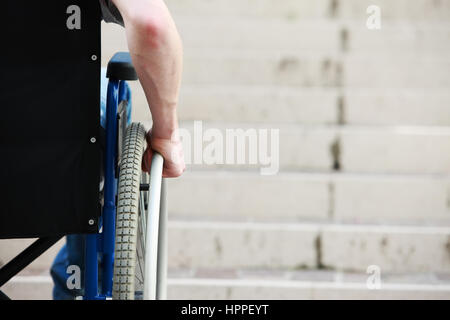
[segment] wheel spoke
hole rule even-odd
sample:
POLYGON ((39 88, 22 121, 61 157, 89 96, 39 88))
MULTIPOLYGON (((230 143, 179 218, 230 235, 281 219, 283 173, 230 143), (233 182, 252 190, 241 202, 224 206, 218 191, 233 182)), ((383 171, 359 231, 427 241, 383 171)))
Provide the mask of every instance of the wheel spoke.
POLYGON ((141 255, 146 256, 145 255, 145 252, 143 243, 145 243, 145 240, 143 234, 143 230, 145 230, 145 225, 143 225, 143 221, 145 218, 145 211, 143 210, 142 203, 142 191, 140 194, 140 198, 138 211, 139 215, 138 234, 137 233, 138 238, 137 241, 136 252, 138 263, 139 268, 142 279, 137 277, 137 271, 136 274, 136 278, 141 283, 139 284, 143 284, 143 279, 144 275, 141 262, 141 255), (140 256, 139 251, 142 251, 140 256))
POLYGON ((135 277, 139 282, 139 284, 143 284, 144 283, 143 280, 143 273, 141 264, 141 260, 139 254, 139 250, 136 250, 138 261, 139 268, 140 270, 140 274, 142 278, 140 278, 136 275, 138 275, 136 271, 135 276, 135 277))
POLYGON ((141 247, 142 253, 144 256, 145 258, 145 252, 146 232, 146 226, 147 228, 146 218, 147 214, 145 209, 143 199, 144 194, 141 191, 140 198, 140 225, 141 227, 140 231, 142 240, 141 243, 141 247))
MULTIPOLYGON (((137 243, 136 252, 140 274, 141 277, 138 277, 138 272, 136 272, 135 277, 138 281, 140 286, 144 284, 144 277, 143 266, 142 266, 145 255, 145 238, 146 231, 145 233, 146 227, 146 211, 145 200, 149 190, 141 190, 139 195, 138 212, 139 217, 138 230, 138 239, 137 243)), ((146 176, 141 177, 141 185, 146 182, 146 176)))

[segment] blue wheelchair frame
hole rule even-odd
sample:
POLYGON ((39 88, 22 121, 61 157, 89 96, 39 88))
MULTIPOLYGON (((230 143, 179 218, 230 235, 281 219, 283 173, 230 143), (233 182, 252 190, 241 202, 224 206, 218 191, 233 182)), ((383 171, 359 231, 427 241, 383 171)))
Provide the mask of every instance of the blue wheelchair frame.
MULTIPOLYGON (((108 64, 107 76, 109 79, 107 90, 106 113, 106 130, 104 158, 104 175, 105 179, 104 188, 104 200, 99 233, 86 235, 85 250, 85 286, 84 299, 91 300, 102 300, 112 296, 114 259, 116 206, 118 167, 118 110, 119 104, 123 102, 130 103, 128 100, 129 95, 128 88, 126 84, 126 80, 137 80, 138 78, 132 64, 129 54, 124 52, 120 52, 115 54, 108 64), (98 287, 99 280, 98 259, 98 254, 101 255, 102 276, 101 283, 101 291, 98 287)), ((128 113, 125 109, 124 114, 128 113)))
POLYGON ((106 135, 105 146, 104 169, 105 184, 104 185, 104 202, 101 221, 101 232, 97 234, 90 234, 86 236, 85 261, 85 294, 84 298, 90 300, 98 300, 105 299, 112 296, 113 267, 114 261, 115 231, 115 227, 116 205, 115 201, 117 192, 117 165, 116 161, 117 157, 118 128, 117 115, 119 103, 123 101, 127 102, 127 95, 126 80, 109 79, 107 92, 106 115, 106 135), (102 272, 101 291, 99 291, 98 284, 98 254, 101 253, 102 265, 102 272))

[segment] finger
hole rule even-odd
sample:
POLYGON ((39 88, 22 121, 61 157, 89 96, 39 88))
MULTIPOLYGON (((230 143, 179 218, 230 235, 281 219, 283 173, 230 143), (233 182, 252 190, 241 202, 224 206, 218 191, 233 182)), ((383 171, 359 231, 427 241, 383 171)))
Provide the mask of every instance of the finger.
POLYGON ((186 168, 184 164, 184 163, 181 165, 177 165, 173 163, 168 163, 170 164, 165 164, 163 170, 163 177, 166 178, 174 178, 178 177, 182 175, 186 168))
POLYGON ((146 157, 146 151, 145 151, 142 158, 141 165, 141 170, 145 172, 147 172, 146 157))
POLYGON ((151 164, 153 155, 153 151, 151 148, 147 148, 144 154, 142 161, 142 170, 145 172, 150 172, 151 164))

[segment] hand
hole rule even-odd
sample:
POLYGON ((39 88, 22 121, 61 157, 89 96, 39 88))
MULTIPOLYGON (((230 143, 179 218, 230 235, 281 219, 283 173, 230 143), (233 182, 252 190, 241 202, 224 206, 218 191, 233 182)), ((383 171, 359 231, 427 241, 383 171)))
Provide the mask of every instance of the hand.
POLYGON ((142 170, 146 172, 150 172, 152 158, 154 151, 160 153, 164 159, 163 176, 165 178, 172 178, 179 177, 184 172, 186 167, 185 165, 183 151, 181 141, 176 138, 170 139, 160 138, 153 134, 151 129, 146 135, 147 147, 144 153, 142 163, 142 170))

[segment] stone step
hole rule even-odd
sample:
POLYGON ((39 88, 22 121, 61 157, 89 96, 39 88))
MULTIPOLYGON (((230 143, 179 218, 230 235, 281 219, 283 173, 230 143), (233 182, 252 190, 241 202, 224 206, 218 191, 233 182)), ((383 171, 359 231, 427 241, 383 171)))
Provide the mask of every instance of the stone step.
MULTIPOLYGON (((355 299, 450 299, 450 282, 447 276, 432 274, 413 274, 391 275, 381 274, 379 286, 369 278, 371 274, 363 273, 346 273, 320 270, 312 271, 298 271, 290 272, 267 270, 205 270, 201 271, 189 270, 169 270, 168 289, 168 299, 181 300, 200 300, 213 299, 217 300, 280 299, 355 299)), ((48 275, 29 275, 15 277, 1 289, 13 299, 30 300, 51 300, 52 280, 48 275)))
MULTIPOLYGON (((322 20, 304 20, 300 21, 256 19, 220 17, 180 16, 176 21, 186 51, 202 49, 234 50, 239 53, 246 50, 274 52, 310 51, 334 54, 341 52, 348 53, 373 54, 379 52, 387 52, 400 56, 406 53, 420 55, 427 54, 437 57, 445 58, 449 50, 450 28, 450 23, 434 23, 430 22, 384 23, 382 29, 376 31, 361 27, 361 22, 322 20)), ((124 28, 117 25, 102 23, 102 44, 103 66, 111 56, 119 50, 128 50, 124 28)))
POLYGON ((320 252, 321 262, 324 267, 339 270, 366 270, 367 266, 374 265, 387 272, 435 272, 450 273, 450 227, 410 227, 384 226, 334 225, 323 227, 321 231, 320 244, 320 252))
POLYGON ((450 132, 447 127, 435 128, 393 127, 389 129, 376 128, 368 129, 361 127, 347 130, 344 128, 339 133, 338 143, 340 152, 338 156, 342 171, 363 172, 415 173, 450 173, 450 132))
POLYGON ((450 87, 450 77, 447 70, 450 70, 450 60, 446 58, 422 54, 418 55, 415 53, 408 54, 394 55, 389 52, 385 52, 370 56, 358 54, 349 54, 345 56, 341 65, 342 73, 341 84, 350 90, 353 88, 365 88, 400 89, 404 88, 423 89, 442 89, 450 87))
MULTIPOLYGON (((424 227, 400 226, 311 224, 289 223, 257 223, 170 221, 169 226, 169 267, 174 268, 208 268, 213 269, 246 268, 280 269, 295 270, 323 268, 348 271, 366 271, 369 266, 376 266, 383 272, 407 273, 414 272, 427 272, 450 273, 450 258, 448 254, 450 227, 424 227)), ((32 265, 19 275, 25 276, 36 270, 46 269, 46 274, 54 257, 48 254, 41 257, 39 269, 32 265)), ((18 240, 2 240, 7 242, 9 246, 2 250, 2 259, 12 253, 11 246, 18 240)))
POLYGON ((393 54, 401 54, 413 52, 418 55, 431 54, 437 57, 443 57, 449 53, 450 24, 446 23, 421 22, 413 21, 404 23, 384 23, 380 30, 372 30, 362 27, 360 22, 342 22, 337 29, 340 39, 340 49, 348 53, 366 53, 387 52, 393 54))
MULTIPOLYGON (((26 248, 33 243, 37 239, 0 239, 0 267, 6 264, 20 253, 26 248)), ((56 256, 58 252, 65 242, 65 239, 61 239, 55 244, 35 260, 28 266, 18 275, 27 275, 31 273, 35 273, 37 269, 38 270, 48 270, 53 260, 56 256)))
MULTIPOLYGON (((216 86, 208 84, 194 85, 182 84, 180 117, 189 120, 210 118, 215 116, 226 121, 268 121, 315 123, 332 123, 337 121, 353 124, 403 124, 448 125, 450 120, 447 106, 450 99, 447 89, 398 89, 380 88, 376 90, 351 88, 347 89, 302 89, 286 86, 239 86, 220 83, 216 86)), ((367 35, 367 31, 360 28, 354 28, 348 46, 352 48, 371 49, 382 46, 388 52, 401 38, 406 43, 416 43, 414 53, 419 48, 432 48, 431 42, 424 45, 423 41, 435 41, 436 45, 449 42, 444 40, 447 28, 430 28, 439 34, 435 37, 427 37, 421 28, 413 36, 407 27, 396 27, 400 32, 394 33, 390 30, 389 35, 378 33, 367 35)), ((102 63, 105 67, 109 59, 116 51, 127 50, 124 29, 113 24, 103 24, 103 46, 102 63)), ((379 71, 376 66, 371 75, 363 73, 364 81, 354 80, 347 76, 345 81, 352 81, 358 85, 365 82, 368 86, 373 85, 373 79, 380 81, 379 71)), ((145 97, 138 83, 132 82, 135 106, 147 105, 145 97)), ((380 65, 369 60, 364 61, 360 55, 352 63, 363 68, 362 73, 371 64, 380 65)), ((148 109, 139 107, 135 109, 135 119, 148 119, 148 109)), ((397 84, 408 84, 411 82, 399 70, 397 84)), ((438 80, 433 76, 426 80, 416 78, 415 82, 425 81, 430 85, 438 85, 438 80)), ((343 81, 346 70, 342 74, 334 83, 343 81)), ((396 61, 392 61, 389 68, 393 69, 395 74, 396 61)), ((348 70, 354 75, 358 71, 354 66, 348 70)), ((238 46, 236 50, 243 51, 248 46, 238 46)), ((313 45, 307 42, 309 52, 313 45)), ((312 37, 307 37, 312 41, 319 41, 312 37)), ((334 68, 341 68, 338 63, 334 68)), ((192 35, 193 41, 198 37, 192 35)))
MULTIPOLYGON (((260 123, 267 122, 306 123, 313 124, 328 124, 337 123, 339 117, 338 113, 339 93, 337 89, 304 89, 275 86, 212 86, 208 85, 190 86, 186 85, 181 88, 180 101, 178 111, 180 120, 188 121, 201 120, 205 121, 246 122, 260 123)), ((135 119, 145 119, 148 110, 135 110, 135 119)), ((145 105, 145 98, 138 93, 134 100, 139 109, 141 105, 145 105)))
POLYGON ((169 266, 173 268, 248 268, 287 269, 291 270, 323 268, 348 271, 366 271, 369 266, 374 266, 383 272, 429 272, 450 273, 450 257, 448 253, 450 234, 450 227, 424 227, 357 225, 299 224, 212 222, 171 221, 169 231, 169 266))
POLYGON ((53 283, 51 277, 47 274, 45 275, 40 275, 14 276, 11 280, 1 287, 1 289, 10 299, 15 300, 51 300, 52 298, 53 283))
POLYGON ((440 299, 445 300, 450 299, 450 285, 420 285, 398 284, 385 285, 376 290, 370 289, 364 284, 354 283, 315 282, 303 281, 288 281, 284 280, 278 281, 240 280, 206 279, 178 279, 169 281, 168 294, 169 299, 202 300, 208 299, 215 300, 246 300, 250 299, 263 300, 381 300, 391 299, 396 300, 422 300, 427 299, 436 300, 440 299))
MULTIPOLYGON (((273 85, 292 85, 309 87, 322 86, 334 87, 340 85, 342 69, 341 62, 325 53, 318 54, 314 53, 307 54, 270 52, 266 54, 260 51, 248 51, 244 52, 234 51, 229 48, 228 52, 218 49, 195 49, 185 48, 184 59, 183 84, 216 84, 273 85)), ((128 50, 124 38, 119 44, 109 44, 107 39, 103 39, 103 44, 108 43, 110 50, 104 49, 102 53, 102 64, 105 68, 114 52, 128 50)))
POLYGON ((185 219, 191 217, 213 220, 292 221, 318 220, 323 221, 341 221, 359 223, 365 222, 390 223, 449 224, 450 220, 449 194, 450 182, 449 177, 432 176, 333 174, 281 173, 275 176, 262 176, 256 173, 226 171, 214 172, 197 172, 185 172, 182 179, 169 180, 170 213, 172 217, 178 217, 185 219))
POLYGON ((187 165, 193 168, 210 169, 219 168, 236 169, 249 168, 260 169, 261 174, 275 174, 280 171, 293 170, 302 170, 330 171, 336 169, 346 172, 371 173, 400 173, 423 174, 450 173, 450 129, 446 127, 400 127, 342 126, 313 126, 277 123, 232 123, 195 121, 180 123, 180 133, 184 139, 183 148, 187 165), (237 149, 243 150, 237 154, 237 149), (242 154, 242 159, 237 158, 242 154))
POLYGON ((184 16, 194 13, 200 16, 216 16, 233 17, 237 16, 249 18, 254 17, 265 19, 278 18, 283 18, 289 20, 299 20, 323 18, 337 18, 361 20, 364 24, 369 16, 366 12, 367 8, 372 5, 378 5, 381 10, 382 18, 386 20, 404 20, 447 21, 450 14, 450 1, 446 0, 441 1, 417 0, 398 0, 394 1, 386 0, 318 0, 314 1, 300 0, 286 0, 281 4, 275 0, 211 0, 207 1, 193 0, 168 0, 166 2, 170 10, 177 16, 184 16))
POLYGON ((412 54, 394 55, 388 53, 368 55, 364 54, 350 54, 343 56, 328 53, 306 52, 284 52, 240 51, 232 50, 228 51, 213 49, 202 49, 200 50, 186 50, 183 83, 189 85, 278 85, 308 87, 333 87, 398 89, 405 88, 434 88, 441 89, 450 87, 450 78, 447 71, 450 67, 450 59, 438 57, 412 54))
MULTIPOLYGON (((195 221, 171 220, 168 227, 169 243, 168 257, 170 269, 208 269, 215 270, 235 268, 242 269, 301 270, 325 269, 354 272, 365 272, 371 265, 387 273, 400 273, 429 272, 450 274, 450 257, 448 253, 450 234, 450 227, 377 225, 313 223, 239 222, 216 222, 201 220, 195 221)), ((48 275, 50 267, 60 245, 56 245, 53 250, 39 258, 39 264, 30 265, 17 276, 26 276, 31 274, 48 275)), ((7 261, 20 252, 11 249, 18 240, 10 239, 1 241, 1 261, 7 261)))
POLYGON ((208 17, 213 16, 236 17, 234 16, 267 18, 283 18, 289 20, 294 20, 298 18, 317 18, 328 17, 332 15, 333 11, 328 0, 320 0, 312 2, 304 1, 288 0, 284 1, 282 6, 278 4, 273 0, 263 0, 259 1, 243 0, 245 1, 233 0, 229 1, 223 0, 201 1, 197 0, 167 0, 167 5, 175 17, 188 15, 194 13, 200 16, 208 17))
POLYGON ((316 244, 319 233, 319 227, 315 225, 260 223, 193 222, 171 221, 168 234, 169 240, 169 249, 168 253, 169 267, 176 268, 267 268, 271 269, 286 268, 292 269, 299 268, 315 268, 317 264, 316 244))
MULTIPOLYGON (((183 85, 181 91, 178 112, 181 121, 192 121, 196 120, 211 121, 265 123, 328 124, 376 125, 429 125, 446 126, 450 125, 450 92, 446 89, 424 89, 418 90, 404 89, 400 90, 366 89, 308 88, 296 88, 285 86, 245 86, 203 85, 183 85)), ((144 121, 150 117, 145 96, 137 83, 132 83, 134 105, 133 116, 136 121, 144 121)))
MULTIPOLYGON (((319 42, 315 47, 311 45, 303 50, 278 47, 276 51, 265 51, 249 46, 218 48, 211 46, 204 48, 185 47, 184 62, 183 84, 246 85, 285 85, 309 87, 336 87, 347 86, 358 88, 372 87, 379 88, 448 88, 450 84, 450 78, 447 72, 450 66, 450 61, 445 50, 438 53, 434 50, 426 54, 420 53, 415 50, 393 54, 385 48, 392 45, 385 44, 384 50, 375 53, 369 45, 369 50, 360 52, 351 52, 347 54, 338 53, 334 50, 318 50, 321 40, 310 40, 319 42)), ((107 25, 103 32, 103 40, 102 65, 105 66, 114 52, 127 49, 124 32, 120 27, 107 25)), ((382 46, 385 37, 379 35, 372 42, 376 47, 378 42, 382 46)), ((365 47, 364 42, 358 44, 356 35, 355 47, 365 47)), ((435 36, 439 39, 446 38, 445 33, 443 37, 435 36)), ((341 45, 347 48, 351 43, 341 45)), ((364 33, 358 39, 364 39, 364 33)), ((196 40, 196 34, 191 37, 196 40)))
POLYGON ((286 50, 307 50, 328 51, 335 52, 340 50, 341 46, 341 42, 339 30, 339 25, 335 22, 322 20, 303 22, 280 20, 261 20, 237 18, 224 18, 212 16, 208 17, 195 17, 187 18, 182 16, 176 19, 176 23, 181 36, 183 40, 183 44, 186 50, 198 48, 233 49, 239 52, 244 49, 251 50, 275 51, 286 50))
MULTIPOLYGON (((361 22, 353 22, 330 20, 303 20, 299 21, 236 18, 210 17, 185 17, 181 16, 176 19, 177 26, 183 40, 183 44, 186 50, 192 49, 211 48, 227 50, 232 48, 238 52, 245 50, 281 51, 286 50, 309 51, 319 51, 331 53, 342 52, 360 53, 389 52, 396 54, 414 51, 421 54, 430 53, 437 57, 442 56, 449 52, 450 24, 446 23, 420 23, 415 22, 401 23, 384 23, 382 29, 376 31, 361 27, 361 22)), ((117 42, 114 31, 108 29, 105 35, 107 43, 117 42)))
POLYGON ((340 102, 341 108, 341 122, 352 124, 387 125, 431 125, 450 126, 450 120, 450 94, 447 89, 436 90, 428 89, 416 89, 412 90, 404 89, 384 89, 378 90, 362 89, 358 90, 352 89, 345 89, 340 102))
POLYGON ((341 61, 329 54, 311 53, 312 54, 294 52, 290 53, 253 51, 247 51, 207 49, 191 50, 185 50, 183 84, 234 85, 280 85, 310 87, 333 87, 340 86, 343 80, 342 73, 343 67, 341 61))
MULTIPOLYGON (((306 89, 274 86, 217 86, 199 85, 199 86, 182 86, 180 99, 179 118, 186 121, 192 120, 235 122, 280 122, 304 124, 337 124, 342 123, 360 125, 450 125, 450 94, 447 89, 437 90, 373 90, 306 89)), ((135 110, 136 119, 146 119, 149 110, 139 107, 146 105, 145 97, 139 93, 139 88, 133 91, 138 110, 135 110)))
POLYGON ((436 2, 425 0, 401 0, 397 1, 381 0, 374 1, 370 0, 345 0, 337 1, 333 0, 332 3, 336 3, 336 15, 345 19, 353 19, 358 20, 363 19, 367 20, 368 16, 367 9, 369 6, 376 5, 381 9, 381 18, 389 21, 390 20, 426 21, 438 21, 436 20, 448 21, 448 17, 450 16, 450 1, 446 0, 436 2))
MULTIPOLYGON (((352 274, 324 271, 308 271, 282 272, 261 270, 251 271, 204 271, 200 272, 169 270, 168 289, 168 299, 194 300, 217 299, 223 300, 236 299, 450 299, 450 284, 448 278, 432 274, 380 275, 381 282, 379 287, 375 287, 369 279, 370 274, 352 274)), ((37 300, 44 300, 51 299, 52 282, 50 276, 19 276, 14 278, 2 288, 12 299, 37 300)))

